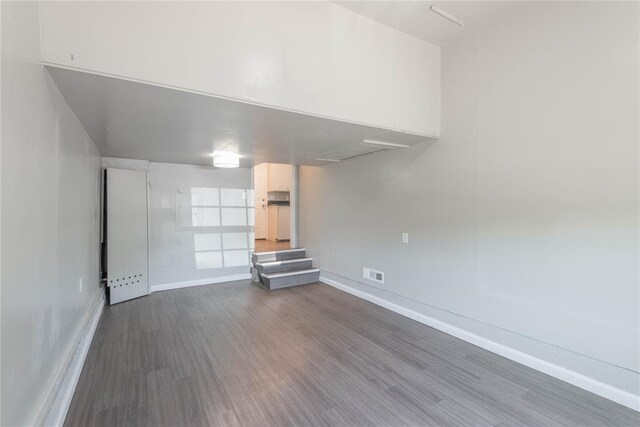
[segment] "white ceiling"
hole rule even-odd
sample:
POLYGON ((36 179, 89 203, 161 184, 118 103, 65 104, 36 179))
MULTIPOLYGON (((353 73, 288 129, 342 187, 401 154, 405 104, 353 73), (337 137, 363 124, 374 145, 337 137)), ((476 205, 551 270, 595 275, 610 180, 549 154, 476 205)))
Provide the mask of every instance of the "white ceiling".
POLYGON ((316 158, 343 159, 380 151, 380 148, 362 145, 363 138, 409 145, 431 140, 426 137, 296 113, 115 78, 48 66, 49 73, 103 156, 138 159, 160 162, 211 165, 211 153, 220 149, 241 153, 241 167, 247 167, 264 162, 315 165, 327 164, 316 158))
POLYGON ((523 7, 528 2, 512 1, 438 1, 434 2, 420 1, 335 1, 334 3, 396 29, 439 46, 444 46, 486 25, 517 7, 523 7), (428 8, 432 3, 466 22, 464 28, 433 12, 428 8))

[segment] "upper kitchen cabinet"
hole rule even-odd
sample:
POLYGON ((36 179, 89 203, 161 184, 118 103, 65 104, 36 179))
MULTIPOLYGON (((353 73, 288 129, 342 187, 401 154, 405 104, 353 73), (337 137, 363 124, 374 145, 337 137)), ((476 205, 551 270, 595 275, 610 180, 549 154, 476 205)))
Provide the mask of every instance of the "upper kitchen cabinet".
POLYGON ((347 122, 373 126, 387 130, 398 130, 431 138, 440 136, 440 48, 329 2, 40 2, 42 53, 44 63, 105 75, 347 122))
POLYGON ((291 192, 291 185, 293 174, 293 166, 286 164, 279 164, 269 163, 267 166, 267 192, 275 191, 286 192, 291 192))

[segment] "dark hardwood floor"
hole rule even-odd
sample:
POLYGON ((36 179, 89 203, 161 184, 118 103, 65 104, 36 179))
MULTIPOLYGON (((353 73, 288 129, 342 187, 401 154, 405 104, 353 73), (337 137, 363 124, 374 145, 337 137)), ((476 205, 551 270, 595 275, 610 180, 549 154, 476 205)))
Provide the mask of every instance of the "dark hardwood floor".
POLYGON ((65 424, 75 426, 92 426, 287 425, 352 425, 540 426, 569 426, 640 425, 640 414, 325 285, 318 284, 269 292, 244 281, 161 292, 105 309, 80 378, 65 424))

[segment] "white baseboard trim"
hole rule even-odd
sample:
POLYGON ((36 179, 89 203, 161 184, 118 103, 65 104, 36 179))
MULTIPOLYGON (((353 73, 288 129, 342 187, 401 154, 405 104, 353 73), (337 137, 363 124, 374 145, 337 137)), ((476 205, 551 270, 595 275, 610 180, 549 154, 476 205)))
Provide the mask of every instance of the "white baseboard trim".
POLYGON ((61 371, 63 374, 56 384, 60 384, 56 392, 52 403, 43 421, 42 425, 54 427, 62 426, 66 417, 69 408, 86 358, 94 335, 96 330, 105 304, 104 290, 100 288, 100 293, 90 310, 85 324, 80 333, 75 345, 70 362, 66 370, 61 371))
POLYGON ((168 283, 156 285, 152 285, 150 288, 151 293, 155 292, 189 287, 206 285, 219 283, 226 282, 242 280, 251 279, 251 273, 243 273, 234 275, 222 276, 213 278, 193 280, 193 281, 180 282, 168 283))
POLYGON ((431 317, 422 314, 368 293, 361 291, 320 275, 321 282, 363 299, 421 323, 439 330, 460 339, 531 368, 625 406, 636 411, 640 411, 640 396, 619 389, 586 376, 495 342, 431 317))

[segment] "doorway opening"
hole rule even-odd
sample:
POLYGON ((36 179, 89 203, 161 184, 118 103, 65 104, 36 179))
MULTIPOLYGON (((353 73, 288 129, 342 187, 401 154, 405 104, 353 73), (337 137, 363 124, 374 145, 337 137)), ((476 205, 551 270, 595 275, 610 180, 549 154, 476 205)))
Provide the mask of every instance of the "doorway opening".
POLYGON ((295 191, 295 166, 287 164, 263 163, 253 167, 253 172, 255 207, 255 252, 263 252, 290 249, 295 241, 295 231, 292 220, 295 216, 295 201, 293 196, 295 191))

